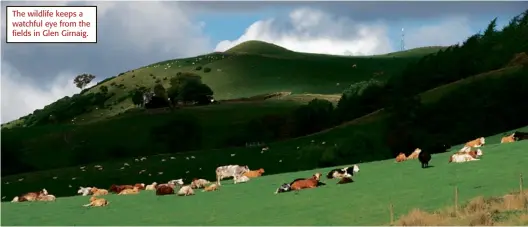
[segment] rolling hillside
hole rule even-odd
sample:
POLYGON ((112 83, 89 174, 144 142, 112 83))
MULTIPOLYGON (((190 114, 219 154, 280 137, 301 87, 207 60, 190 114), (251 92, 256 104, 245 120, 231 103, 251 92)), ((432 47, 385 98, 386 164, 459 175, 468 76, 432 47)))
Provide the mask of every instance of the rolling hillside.
MULTIPOLYGON (((373 78, 384 80, 395 74, 399 73, 410 62, 414 62, 421 57, 439 50, 435 48, 429 48, 425 52, 421 49, 405 51, 406 55, 400 56, 396 53, 395 57, 387 58, 382 56, 362 57, 353 57, 300 53, 291 51, 275 45, 259 41, 249 41, 238 45, 223 53, 213 53, 189 58, 168 60, 125 72, 113 78, 108 78, 97 85, 86 90, 83 95, 100 92, 100 86, 107 86, 108 92, 116 94, 105 102, 104 108, 93 108, 90 112, 77 116, 74 120, 76 124, 88 123, 115 116, 134 107, 128 93, 139 87, 152 88, 157 82, 168 88, 170 79, 180 72, 192 72, 201 76, 204 83, 211 87, 217 100, 234 99, 278 92, 291 92, 298 95, 309 94, 339 94, 352 83, 373 78), (209 68, 211 72, 205 72, 205 68, 209 68), (351 67, 356 64, 356 68, 351 67)), ((11 127, 24 124, 21 120, 11 123, 7 123, 2 127, 11 127)))

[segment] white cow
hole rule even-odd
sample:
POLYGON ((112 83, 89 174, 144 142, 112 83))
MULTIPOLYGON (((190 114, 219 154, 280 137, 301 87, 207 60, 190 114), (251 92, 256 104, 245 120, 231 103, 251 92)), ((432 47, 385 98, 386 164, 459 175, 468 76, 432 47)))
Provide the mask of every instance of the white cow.
POLYGON ((247 165, 246 166, 234 165, 228 165, 224 166, 221 166, 216 169, 216 173, 217 183, 219 185, 221 185, 220 181, 225 178, 233 177, 235 182, 236 182, 238 178, 242 176, 244 173, 249 171, 249 169, 247 165))

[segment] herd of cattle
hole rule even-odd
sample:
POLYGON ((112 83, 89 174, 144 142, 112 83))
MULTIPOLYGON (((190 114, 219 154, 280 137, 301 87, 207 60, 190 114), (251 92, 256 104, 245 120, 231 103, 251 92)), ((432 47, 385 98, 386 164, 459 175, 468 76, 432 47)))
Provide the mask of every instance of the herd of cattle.
MULTIPOLYGON (((260 177, 265 171, 261 168, 257 170, 250 170, 248 166, 234 165, 227 165, 216 168, 216 181, 214 183, 204 179, 193 179, 190 184, 185 185, 183 179, 172 180, 164 184, 159 184, 154 182, 148 186, 143 183, 137 183, 134 185, 112 185, 108 190, 95 187, 80 187, 77 193, 83 196, 91 195, 89 203, 82 206, 105 206, 110 203, 104 198, 97 197, 113 193, 120 195, 130 195, 139 194, 141 190, 150 191, 155 191, 155 194, 159 196, 175 194, 179 196, 188 196, 195 195, 194 190, 200 189, 204 192, 210 192, 217 191, 221 185, 221 181, 225 178, 233 178, 234 184, 247 182, 252 178, 260 177)), ((481 148, 485 143, 485 138, 481 137, 466 143, 464 147, 449 157, 449 163, 460 163, 480 160, 479 157, 483 155, 481 148)), ((290 183, 283 183, 275 192, 275 194, 319 187, 326 184, 320 181, 322 173, 315 173, 311 178, 299 178, 294 180, 290 183)), ((326 175, 328 179, 339 179, 338 184, 344 184, 353 182, 352 177, 354 174, 359 172, 359 165, 354 165, 349 167, 333 169, 326 175)), ((418 159, 422 165, 422 168, 427 168, 432 156, 427 152, 417 148, 408 156, 401 152, 396 158, 396 162, 402 162, 407 160, 418 159)), ((11 202, 38 201, 55 201, 55 196, 48 193, 45 188, 38 192, 30 192, 14 198, 11 202)), ((508 143, 528 139, 528 133, 524 132, 514 132, 514 133, 501 139, 501 143, 508 143)))

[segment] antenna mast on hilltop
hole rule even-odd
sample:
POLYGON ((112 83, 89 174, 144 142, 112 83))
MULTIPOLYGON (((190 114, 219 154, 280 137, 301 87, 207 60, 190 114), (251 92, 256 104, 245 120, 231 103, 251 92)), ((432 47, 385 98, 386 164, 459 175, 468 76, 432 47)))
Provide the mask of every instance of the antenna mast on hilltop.
POLYGON ((405 43, 404 36, 405 38, 404 32, 404 28, 402 28, 401 31, 401 51, 404 51, 405 49, 405 43))

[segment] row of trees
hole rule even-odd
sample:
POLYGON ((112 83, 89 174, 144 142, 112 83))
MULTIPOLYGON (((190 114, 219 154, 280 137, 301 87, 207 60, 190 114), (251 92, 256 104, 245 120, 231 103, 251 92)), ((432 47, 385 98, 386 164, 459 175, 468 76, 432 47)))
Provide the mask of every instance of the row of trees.
POLYGON ((148 103, 145 104, 143 100, 144 95, 149 93, 149 90, 144 87, 137 88, 130 95, 134 104, 139 106, 144 104, 146 108, 158 108, 172 106, 176 105, 180 102, 187 103, 195 103, 199 105, 205 105, 211 103, 213 99, 213 92, 211 88, 202 82, 202 80, 200 76, 195 73, 179 73, 174 77, 170 79, 170 86, 167 90, 162 84, 157 83, 153 88, 153 95, 148 103))

